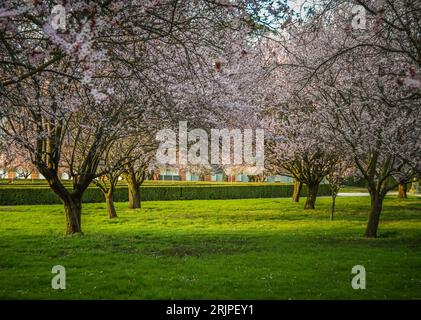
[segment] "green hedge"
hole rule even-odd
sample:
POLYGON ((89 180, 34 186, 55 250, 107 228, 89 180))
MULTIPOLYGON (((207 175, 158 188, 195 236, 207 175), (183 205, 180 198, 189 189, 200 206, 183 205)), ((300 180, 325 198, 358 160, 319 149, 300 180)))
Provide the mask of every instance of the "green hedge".
POLYGON ((343 184, 343 185, 348 186, 357 187, 361 187, 366 188, 367 186, 367 182, 365 179, 361 178, 350 177, 344 181, 343 184))
MULTIPOLYGON (((161 200, 182 200, 205 199, 231 199, 254 198, 267 198, 290 197, 293 191, 293 185, 258 185, 254 186, 246 185, 216 185, 214 186, 145 186, 141 187, 141 195, 142 201, 161 200)), ((57 204, 61 203, 59 198, 53 191, 48 188, 32 187, 19 188, 13 187, 2 187, 0 190, 0 205, 23 205, 46 204, 57 204)), ((89 203, 96 202, 104 202, 104 197, 100 190, 96 188, 89 188, 84 192, 83 202, 89 203)), ((120 202, 128 201, 128 193, 126 187, 118 187, 115 193, 115 201, 120 202)), ((330 194, 330 190, 328 185, 320 185, 319 192, 319 196, 325 196, 330 194)), ((305 186, 302 192, 303 197, 307 194, 305 186)))
MULTIPOLYGON (((151 180, 145 180, 142 186, 214 186, 218 185, 231 186, 237 186, 239 185, 244 186, 246 185, 251 186, 262 185, 266 186, 271 185, 278 186, 282 184, 287 185, 291 183, 267 182, 238 182, 216 181, 173 181, 151 180)), ((12 182, 7 179, 0 179, 0 188, 7 187, 5 188, 14 187, 18 188, 27 187, 48 187, 48 182, 44 179, 37 179, 33 180, 29 179, 16 179, 12 182)), ((72 187, 72 181, 64 179, 60 182, 67 187, 72 187)), ((126 180, 121 180, 118 182, 118 186, 123 187, 127 186, 126 180)), ((91 184, 92 188, 96 185, 91 184)))

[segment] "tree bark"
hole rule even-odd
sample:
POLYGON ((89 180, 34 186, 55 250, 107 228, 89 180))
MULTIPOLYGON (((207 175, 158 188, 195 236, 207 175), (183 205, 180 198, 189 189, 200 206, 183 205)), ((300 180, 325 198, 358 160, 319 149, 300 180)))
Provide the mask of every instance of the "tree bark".
POLYGON ((63 199, 65 209, 67 226, 66 230, 66 234, 69 235, 78 233, 82 233, 81 224, 81 211, 82 209, 81 196, 77 195, 70 195, 64 201, 63 199))
POLYGON ((304 209, 315 209, 315 205, 318 191, 319 185, 320 184, 311 184, 306 186, 308 187, 306 203, 304 209))
POLYGON ((399 183, 398 192, 399 190, 398 195, 399 198, 405 198, 405 200, 408 196, 407 195, 407 184, 403 183, 399 183))
POLYGON ((129 209, 136 209, 141 208, 140 186, 140 185, 133 181, 128 180, 130 181, 127 181, 128 185, 129 201, 129 209))
MULTIPOLYGON (((144 180, 146 175, 145 171, 142 172, 142 176, 138 176, 139 171, 137 171, 136 171, 134 167, 130 167, 124 176, 128 186, 129 209, 136 209, 141 208, 141 206, 140 187, 144 180)), ((138 170, 141 170, 143 168, 138 168, 138 170)))
POLYGON ((108 215, 110 219, 115 218, 117 218, 117 215, 116 210, 114 205, 113 196, 114 192, 111 190, 109 190, 105 195, 106 200, 106 204, 108 215))
POLYGON ((380 215, 382 210, 383 201, 384 197, 380 194, 376 192, 371 194, 371 208, 369 216, 368 222, 365 233, 365 236, 369 238, 376 238, 377 236, 377 232, 380 219, 380 215))
POLYGON ((292 198, 293 202, 294 202, 298 203, 300 199, 300 195, 302 188, 302 181, 301 183, 298 179, 294 178, 294 188, 292 198))

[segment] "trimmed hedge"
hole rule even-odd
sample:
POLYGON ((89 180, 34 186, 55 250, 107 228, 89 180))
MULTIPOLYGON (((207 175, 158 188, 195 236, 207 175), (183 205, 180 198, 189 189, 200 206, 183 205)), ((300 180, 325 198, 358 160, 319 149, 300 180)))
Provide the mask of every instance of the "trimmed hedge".
MULTIPOLYGON (((276 186, 283 185, 288 185, 291 183, 269 182, 239 182, 217 181, 174 181, 152 180, 145 180, 142 186, 214 186, 218 185, 231 186, 235 186, 239 185, 244 186, 248 185, 249 186, 263 185, 265 186, 272 185, 276 186)), ((29 179, 16 179, 12 182, 7 179, 0 179, 0 188, 5 187, 15 187, 19 188, 26 187, 48 187, 48 182, 44 179, 37 179, 33 180, 29 179)), ((64 186, 68 187, 72 187, 72 181, 64 179, 60 181, 64 186)), ((123 180, 118 181, 118 187, 126 187, 127 183, 123 180)), ((96 185, 91 184, 92 188, 96 185)))
MULTIPOLYGON (((268 198, 291 197, 293 190, 293 185, 258 185, 254 186, 246 185, 217 185, 213 186, 141 186, 141 195, 142 201, 172 200, 217 199, 268 198)), ((0 190, 0 205, 24 205, 47 204, 60 204, 61 202, 57 195, 53 191, 48 188, 33 187, 17 188, 2 187, 0 190)), ((89 188, 84 192, 83 202, 88 203, 104 202, 104 197, 101 191, 96 188, 89 188)), ((128 201, 128 191, 126 187, 118 187, 115 192, 114 200, 117 202, 124 202, 128 201)), ((322 196, 330 195, 330 189, 328 185, 320 185, 319 190, 319 195, 322 196)), ((305 185, 302 191, 302 196, 306 195, 306 188, 305 185)))
POLYGON ((366 188, 368 185, 367 181, 365 179, 359 178, 350 177, 344 181, 343 184, 343 185, 348 186, 357 187, 361 187, 366 188))

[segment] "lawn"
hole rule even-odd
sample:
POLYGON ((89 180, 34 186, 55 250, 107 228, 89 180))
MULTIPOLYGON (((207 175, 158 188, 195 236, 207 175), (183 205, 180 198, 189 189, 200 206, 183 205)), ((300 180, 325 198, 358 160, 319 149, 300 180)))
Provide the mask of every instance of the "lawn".
POLYGON ((364 187, 345 186, 344 186, 342 186, 339 191, 341 193, 368 193, 368 189, 364 187))
POLYGON ((126 203, 117 203, 119 218, 110 221, 106 216, 104 204, 87 204, 84 208, 83 222, 84 236, 65 237, 64 213, 61 205, 0 207, 0 298, 35 299, 106 299, 303 299, 362 299, 421 298, 421 199, 413 197, 402 201, 391 196, 386 199, 378 239, 366 239, 362 237, 366 221, 369 204, 369 197, 346 197, 337 199, 337 218, 333 223, 329 219, 330 198, 319 198, 316 211, 302 211, 303 201, 297 205, 286 199, 211 200, 144 202, 142 210, 128 210, 126 203), (64 265, 67 273, 67 290, 51 290, 51 268, 55 265, 64 265), (354 290, 351 286, 351 268, 357 264, 365 266, 367 273, 367 290, 354 290))

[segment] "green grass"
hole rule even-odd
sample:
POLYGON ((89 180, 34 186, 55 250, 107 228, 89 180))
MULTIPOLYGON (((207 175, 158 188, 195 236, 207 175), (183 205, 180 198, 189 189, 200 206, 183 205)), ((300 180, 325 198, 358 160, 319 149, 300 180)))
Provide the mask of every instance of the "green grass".
POLYGON ((119 218, 110 221, 106 216, 103 204, 88 204, 84 206, 83 223, 84 235, 72 237, 64 236, 64 215, 61 205, 0 207, 0 298, 36 299, 91 299, 95 298, 140 299, 320 299, 360 299, 421 298, 421 199, 412 197, 404 201, 391 197, 386 198, 378 239, 366 239, 362 237, 367 217, 369 197, 338 198, 336 222, 329 221, 330 198, 319 198, 316 211, 302 211, 303 202, 293 205, 289 199, 266 199, 145 202, 142 210, 126 210, 127 203, 117 203, 119 218), (65 266, 67 273, 67 290, 51 290, 51 267, 60 264, 65 266), (351 268, 358 264, 365 266, 367 273, 367 290, 353 290, 351 286, 351 268))
POLYGON ((341 193, 368 193, 368 189, 364 187, 345 186, 344 186, 342 186, 339 191, 341 193))

